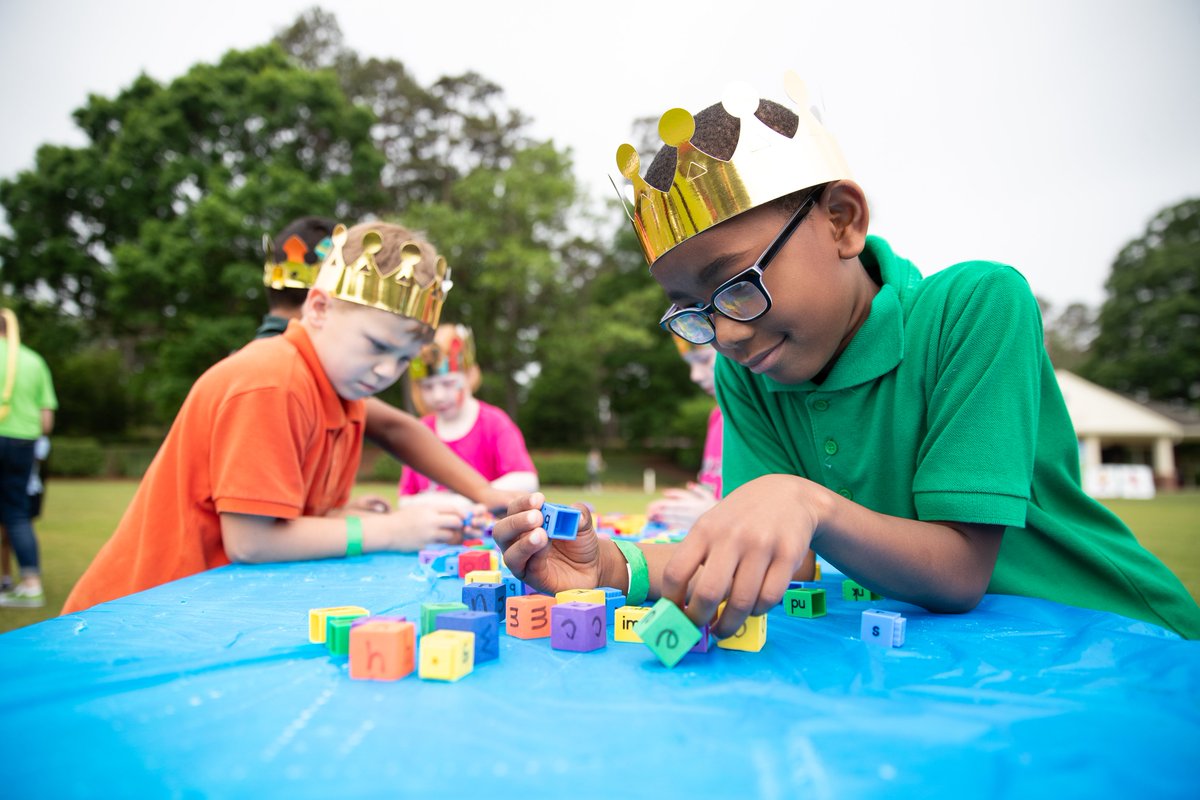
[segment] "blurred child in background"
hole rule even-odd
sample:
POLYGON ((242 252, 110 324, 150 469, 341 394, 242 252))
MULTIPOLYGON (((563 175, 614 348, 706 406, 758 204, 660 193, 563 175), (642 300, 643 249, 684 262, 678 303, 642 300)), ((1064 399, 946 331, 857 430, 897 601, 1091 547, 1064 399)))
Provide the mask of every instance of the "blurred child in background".
MULTIPOLYGON (((723 418, 719 406, 715 406, 709 416, 700 472, 696 482, 689 482, 685 489, 666 489, 663 497, 650 503, 647 509, 648 520, 674 528, 690 528, 700 516, 714 506, 721 497, 721 470, 723 418)), ((711 345, 696 345, 676 336, 671 336, 685 362, 690 366, 690 379, 707 394, 715 397, 714 371, 717 352, 711 345)))
MULTIPOLYGON (((414 405, 423 416, 421 421, 458 456, 477 471, 497 489, 512 492, 528 493, 539 489, 538 477, 520 430, 503 410, 477 399, 474 394, 482 378, 476 359, 472 330, 463 325, 443 324, 437 330, 433 344, 423 349, 411 368, 414 405)), ((400 498, 409 502, 448 497, 450 490, 406 464, 399 485, 400 498)))

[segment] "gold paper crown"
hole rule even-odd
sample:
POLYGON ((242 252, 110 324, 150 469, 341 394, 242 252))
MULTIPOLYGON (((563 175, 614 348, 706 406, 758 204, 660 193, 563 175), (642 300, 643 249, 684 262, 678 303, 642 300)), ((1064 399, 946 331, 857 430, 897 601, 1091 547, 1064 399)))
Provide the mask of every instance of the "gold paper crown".
POLYGON ((314 284, 322 262, 331 248, 331 239, 327 237, 317 244, 313 251, 316 259, 311 263, 306 262, 306 256, 310 252, 308 246, 300 236, 292 235, 281 245, 286 261, 277 262, 273 241, 268 234, 263 234, 263 250, 266 258, 264 268, 264 286, 278 290, 289 288, 309 289, 314 284))
POLYGON ((799 117, 795 131, 781 132, 763 121, 759 95, 745 87, 731 87, 721 104, 737 126, 736 147, 728 159, 706 153, 691 139, 697 128, 692 114, 681 108, 670 109, 660 117, 659 134, 666 145, 676 149, 676 163, 671 185, 653 186, 640 175, 640 158, 635 148, 626 142, 617 149, 617 165, 621 174, 633 183, 632 205, 622 197, 649 264, 686 239, 746 211, 796 191, 851 176, 838 145, 813 112, 805 84, 795 72, 785 74, 785 89, 796 107, 789 110, 799 117))
POLYGON ((442 339, 442 332, 449 328, 448 341, 435 342, 423 348, 418 357, 410 364, 410 373, 412 380, 420 380, 433 376, 455 372, 466 373, 476 365, 476 354, 473 333, 469 327, 459 324, 451 326, 443 326, 435 336, 442 339))
POLYGON ((445 259, 439 256, 434 263, 434 279, 426 286, 417 285, 415 270, 426 257, 420 244, 412 239, 400 245, 400 264, 385 275, 378 265, 374 256, 383 248, 383 238, 379 232, 372 230, 363 235, 361 255, 351 264, 346 264, 343 252, 347 236, 346 226, 338 224, 332 234, 332 249, 321 268, 313 286, 329 292, 335 298, 379 309, 414 319, 433 328, 437 326, 446 295, 453 286, 445 259))

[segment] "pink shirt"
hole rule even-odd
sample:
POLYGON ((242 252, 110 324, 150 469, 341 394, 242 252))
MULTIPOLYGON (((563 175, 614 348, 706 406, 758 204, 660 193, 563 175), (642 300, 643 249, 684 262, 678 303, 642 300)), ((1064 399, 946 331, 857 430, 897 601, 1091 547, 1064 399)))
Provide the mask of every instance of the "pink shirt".
POLYGON ((698 476, 698 483, 711 487, 718 499, 722 497, 722 478, 721 469, 723 426, 723 417, 719 407, 715 407, 710 414, 703 453, 701 469, 698 476))
MULTIPOLYGON (((446 442, 449 448, 479 472, 489 482, 509 473, 520 471, 536 472, 520 430, 507 414, 499 408, 480 401, 478 419, 469 432, 460 439, 446 442)), ((445 491, 444 487, 434 484, 426 477, 404 465, 399 486, 400 495, 411 495, 431 490, 445 491)), ((436 416, 431 414, 422 418, 421 422, 436 433, 436 416)))

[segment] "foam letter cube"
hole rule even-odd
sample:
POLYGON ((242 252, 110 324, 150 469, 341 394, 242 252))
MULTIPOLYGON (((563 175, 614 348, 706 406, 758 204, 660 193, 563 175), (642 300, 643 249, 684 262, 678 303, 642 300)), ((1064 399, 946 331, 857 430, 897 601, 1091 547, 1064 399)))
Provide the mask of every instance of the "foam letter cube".
POLYGON ((601 589, 571 589, 555 593, 556 603, 582 602, 583 603, 606 605, 606 595, 601 589))
POLYGON ((314 643, 326 643, 327 619, 330 615, 338 616, 342 615, 355 616, 369 616, 368 610, 358 606, 340 606, 336 607, 315 608, 309 610, 309 642, 314 643))
POLYGON ((474 660, 476 664, 498 658, 499 620, 495 614, 487 611, 458 611, 439 614, 436 620, 437 630, 449 630, 468 631, 474 634, 474 660))
POLYGON ((480 550, 467 550, 458 554, 458 576, 463 579, 467 573, 477 570, 491 570, 491 556, 488 552, 480 550))
POLYGON ((786 591, 783 598, 783 605, 786 613, 790 616, 796 617, 813 618, 824 616, 826 612, 826 594, 824 589, 794 588, 786 591))
POLYGON ((502 577, 499 570, 475 570, 464 575, 464 583, 470 584, 473 583, 502 583, 502 577))
POLYGON ((905 637, 906 619, 897 612, 877 609, 863 611, 861 621, 861 637, 863 641, 890 647, 898 647, 904 644, 905 637))
POLYGON ((337 656, 345 656, 349 654, 350 634, 354 621, 360 617, 356 616, 330 616, 326 618, 326 645, 330 654, 337 656))
POLYGON ((506 599, 504 584, 498 583, 470 583, 463 586, 462 593, 462 601, 471 611, 487 611, 493 613, 500 619, 504 619, 506 599))
POLYGON ((582 513, 577 509, 563 505, 548 503, 544 503, 541 509, 543 516, 542 527, 546 530, 548 537, 558 539, 575 539, 582 513))
POLYGON ((525 586, 521 581, 511 574, 502 574, 500 581, 505 586, 506 594, 506 598, 511 598, 521 596, 525 594, 525 586))
POLYGON ((457 602, 446 602, 444 603, 425 603, 421 605, 421 627, 420 632, 423 636, 436 630, 435 620, 439 614, 454 611, 470 610, 465 604, 457 602))
POLYGON ((420 638, 420 659, 419 676, 423 679, 450 681, 456 681, 472 671, 474 666, 474 634, 466 631, 452 630, 436 630, 420 638))
POLYGON ((636 643, 642 643, 642 640, 635 631, 636 624, 652 610, 648 607, 626 605, 616 609, 614 616, 614 641, 636 643))
POLYGON ((579 652, 589 652, 606 647, 607 639, 605 606, 601 604, 576 602, 554 604, 551 608, 551 648, 579 652))
POLYGON ((511 636, 524 639, 545 638, 551 636, 551 623, 550 612, 555 603, 552 597, 538 594, 531 594, 508 599, 506 604, 507 612, 506 632, 511 636))
MULTIPOLYGON (((717 647, 724 649, 751 652, 760 652, 766 642, 767 636, 767 615, 748 617, 734 635, 717 641, 717 647)), ((725 606, 724 601, 718 608, 718 619, 725 606)))
POLYGON ((391 681, 405 677, 414 670, 416 646, 415 624, 409 622, 367 618, 364 622, 357 620, 352 623, 349 640, 349 670, 351 679, 391 681))
POLYGON ((852 580, 847 579, 842 582, 842 589, 843 599, 853 601, 877 600, 883 596, 869 590, 852 580))
POLYGON ((691 648, 689 652, 705 654, 711 651, 711 638, 710 625, 706 624, 700 628, 701 639, 691 648))
POLYGON ((690 649, 699 642, 701 635, 700 631, 673 602, 662 597, 636 625, 634 631, 667 667, 674 667, 690 649))
POLYGON ((615 623, 615 610, 626 605, 626 596, 620 590, 613 587, 598 587, 599 591, 603 592, 605 596, 606 614, 606 622, 609 630, 613 632, 615 623))

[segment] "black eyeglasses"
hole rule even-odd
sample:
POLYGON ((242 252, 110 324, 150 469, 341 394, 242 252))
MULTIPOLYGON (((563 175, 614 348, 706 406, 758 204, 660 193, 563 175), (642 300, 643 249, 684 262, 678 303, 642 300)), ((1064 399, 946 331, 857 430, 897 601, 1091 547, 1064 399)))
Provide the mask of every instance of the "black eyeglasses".
POLYGON ((736 321, 749 322, 762 316, 772 307, 771 297, 763 282, 763 273, 819 199, 820 191, 811 195, 790 218, 783 228, 754 264, 721 284, 713 293, 707 305, 681 308, 673 303, 660 320, 660 326, 692 344, 707 344, 715 340, 714 311, 736 321))

